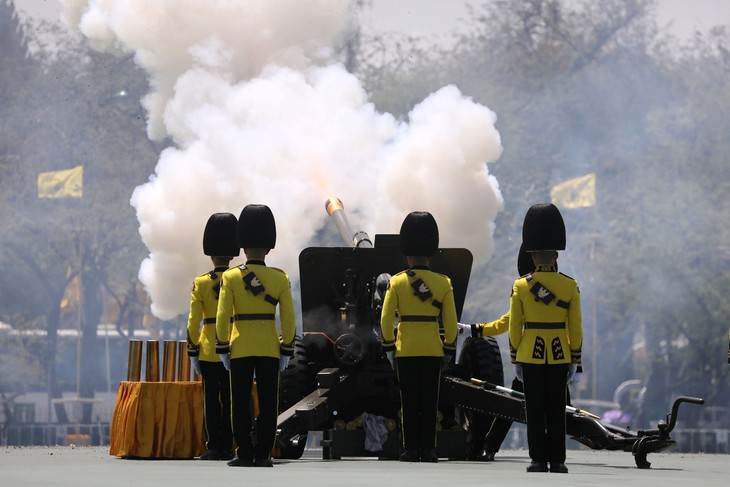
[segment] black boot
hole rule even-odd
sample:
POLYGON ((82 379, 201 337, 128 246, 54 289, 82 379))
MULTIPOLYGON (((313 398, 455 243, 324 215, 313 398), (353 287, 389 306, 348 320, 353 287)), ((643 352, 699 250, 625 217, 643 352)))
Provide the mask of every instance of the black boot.
POLYGON ((400 456, 399 460, 402 462, 419 462, 420 458, 418 450, 405 450, 400 456))
POLYGON ((420 455, 420 461, 423 462, 434 463, 438 462, 438 456, 435 449, 422 449, 420 455))
POLYGON ((548 467, 547 463, 542 462, 538 462, 532 461, 528 467, 526 469, 527 472, 548 472, 548 467))
POLYGON ((476 457, 476 459, 474 460, 485 462, 491 462, 495 460, 495 453, 484 450, 476 457))
POLYGON ((198 458, 201 460, 220 460, 221 458, 221 453, 219 450, 213 449, 209 449, 198 458))
POLYGON ((553 473, 568 473, 568 469, 564 463, 551 463, 550 466, 550 472, 553 473))
POLYGON ((254 466, 257 467, 273 467, 273 463, 271 459, 269 458, 258 458, 254 460, 254 466))
POLYGON ((242 458, 236 455, 234 458, 227 462, 227 466, 238 467, 250 467, 254 466, 254 461, 249 458, 242 458))

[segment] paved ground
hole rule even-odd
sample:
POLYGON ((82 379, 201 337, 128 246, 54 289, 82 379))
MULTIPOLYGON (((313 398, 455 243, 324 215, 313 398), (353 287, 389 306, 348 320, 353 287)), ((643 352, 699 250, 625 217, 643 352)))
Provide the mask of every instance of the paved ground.
POLYGON ((480 463, 442 460, 437 464, 406 463, 368 459, 321 460, 318 451, 308 451, 305 458, 293 461, 276 461, 274 469, 227 467, 224 462, 206 462, 191 460, 128 460, 109 456, 107 447, 4 447, 0 448, 0 477, 2 485, 10 487, 41 486, 101 486, 105 487, 128 486, 220 487, 237 485, 316 486, 360 486, 377 487, 402 486, 437 487, 490 486, 591 486, 660 486, 681 485, 709 487, 730 485, 730 455, 668 453, 650 454, 651 470, 636 469, 631 453, 585 450, 568 450, 567 464, 570 470, 569 475, 526 473, 527 453, 523 450, 507 450, 499 453, 496 463, 480 463))

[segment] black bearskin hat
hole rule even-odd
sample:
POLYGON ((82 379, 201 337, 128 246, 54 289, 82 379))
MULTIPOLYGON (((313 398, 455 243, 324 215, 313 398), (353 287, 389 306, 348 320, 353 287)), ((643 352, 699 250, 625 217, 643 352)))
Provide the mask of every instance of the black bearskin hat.
POLYGON ((557 207, 551 203, 544 204, 536 204, 530 207, 525 217, 523 225, 522 233, 524 248, 526 252, 536 251, 565 250, 566 242, 566 235, 564 222, 561 214, 557 207))
POLYGON ((521 276, 532 273, 536 269, 531 256, 525 249, 524 243, 520 246, 517 263, 518 275, 521 276))
POLYGON ((236 217, 230 213, 215 213, 210 216, 207 222, 204 232, 203 241, 203 249, 205 255, 217 257, 234 257, 239 255, 240 249, 237 243, 237 227, 238 223, 236 217))
POLYGON ((407 256, 420 257, 429 257, 435 254, 438 249, 439 241, 439 235, 437 223, 434 218, 430 213, 421 211, 416 211, 408 214, 402 224, 400 231, 400 247, 403 254, 407 256))
POLYGON ((238 243, 241 248, 255 248, 274 249, 276 241, 276 226, 273 214, 268 206, 259 204, 250 204, 243 209, 240 215, 238 225, 238 243))

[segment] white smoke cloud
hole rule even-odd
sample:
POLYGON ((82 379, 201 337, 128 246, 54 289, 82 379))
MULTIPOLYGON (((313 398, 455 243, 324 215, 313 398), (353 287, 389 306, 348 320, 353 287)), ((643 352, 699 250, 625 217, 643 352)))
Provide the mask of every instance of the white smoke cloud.
POLYGON ((497 182, 485 164, 499 159, 502 149, 493 111, 463 96, 455 86, 444 87, 413 108, 407 123, 375 110, 358 79, 329 57, 334 40, 347 26, 348 5, 345 1, 251 0, 184 1, 178 0, 63 0, 67 22, 77 26, 98 47, 133 52, 138 63, 150 74, 151 93, 143 100, 148 113, 148 132, 151 137, 171 136, 177 147, 163 150, 151 181, 135 189, 131 201, 137 212, 142 238, 150 253, 140 267, 140 277, 152 299, 152 313, 165 320, 187 311, 191 278, 211 267, 208 258, 202 255, 202 232, 210 213, 227 211, 237 215, 247 203, 269 204, 277 221, 278 242, 266 261, 297 278, 299 252, 311 243, 318 230, 330 223, 324 209, 324 200, 333 195, 342 199, 355 227, 370 233, 396 233, 406 213, 416 210, 432 211, 439 225, 442 246, 470 248, 478 266, 492 255, 494 218, 503 205, 497 182))

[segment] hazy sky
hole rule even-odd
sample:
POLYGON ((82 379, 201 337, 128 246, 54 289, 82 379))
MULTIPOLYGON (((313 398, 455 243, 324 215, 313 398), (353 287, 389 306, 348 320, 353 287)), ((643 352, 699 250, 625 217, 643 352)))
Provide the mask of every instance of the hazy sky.
MULTIPOLYGON (((466 4, 478 5, 490 0, 372 0, 372 7, 361 19, 370 30, 384 33, 393 31, 416 35, 441 35, 450 33, 466 13, 466 4)), ((674 34, 682 38, 689 38, 696 31, 704 32, 716 25, 730 25, 730 0, 659 0, 659 26, 671 26, 674 34)), ((12 0, 20 9, 34 15, 39 15, 52 20, 60 17, 61 8, 58 0, 12 0)))
MULTIPOLYGON (((430 33, 439 34, 446 34, 466 15, 466 4, 479 5, 490 0, 373 0, 373 6, 371 15, 363 18, 365 23, 380 31, 398 31, 416 34, 430 33)), ((715 25, 730 25, 730 0, 658 0, 659 26, 667 26, 671 23, 673 31, 678 37, 689 38, 696 30, 705 31, 715 25)))

